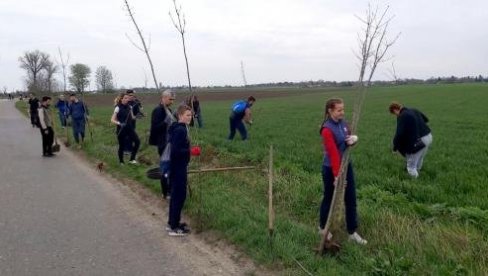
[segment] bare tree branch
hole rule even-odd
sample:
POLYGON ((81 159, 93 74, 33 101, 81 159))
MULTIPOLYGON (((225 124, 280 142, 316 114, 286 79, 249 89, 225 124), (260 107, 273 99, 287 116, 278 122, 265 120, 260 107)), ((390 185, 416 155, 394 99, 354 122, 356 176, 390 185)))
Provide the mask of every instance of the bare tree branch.
POLYGON ((28 89, 35 92, 39 91, 41 89, 39 81, 41 76, 42 70, 46 69, 46 68, 50 62, 50 58, 49 54, 37 50, 30 52, 25 52, 23 56, 19 57, 20 67, 26 70, 27 74, 27 79, 28 89))
POLYGON ((130 37, 126 32, 125 34, 126 38, 130 41, 133 46, 142 52, 145 52, 143 48, 139 47, 130 37))
POLYGON ((387 6, 380 14, 378 6, 373 10, 370 4, 369 4, 364 18, 356 15, 355 16, 361 23, 365 25, 364 29, 362 31, 362 35, 358 34, 359 52, 356 56, 360 61, 361 65, 358 81, 360 85, 364 85, 364 77, 369 66, 370 71, 368 76, 366 85, 370 85, 373 76, 378 64, 385 61, 385 55, 390 47, 398 40, 399 33, 392 42, 387 42, 388 25, 395 16, 388 17, 389 6, 387 6))
POLYGON ((185 61, 187 73, 188 83, 190 93, 192 93, 192 88, 190 74, 188 60, 186 49, 185 36, 186 21, 185 16, 182 12, 182 8, 180 4, 179 9, 176 2, 176 1, 177 0, 173 0, 174 7, 174 11, 176 15, 177 21, 175 19, 171 13, 171 11, 170 10, 169 15, 171 19, 174 26, 180 34, 181 35, 183 50, 185 61))
POLYGON ((124 0, 125 6, 132 21, 134 25, 141 40, 142 45, 150 66, 151 71, 152 73, 155 86, 157 89, 159 88, 155 73, 153 64, 145 41, 141 31, 135 20, 133 11, 131 9, 129 5, 128 0, 124 0))
MULTIPOLYGON (((365 18, 354 16, 365 26, 362 30, 362 35, 358 34, 359 51, 355 54, 360 62, 359 85, 359 89, 357 98, 354 103, 352 121, 350 125, 350 130, 353 134, 357 133, 357 128, 366 94, 367 88, 364 84, 364 78, 368 65, 370 69, 367 86, 369 85, 378 64, 384 60, 385 55, 390 47, 395 43, 399 36, 398 34, 391 42, 387 41, 388 26, 393 17, 391 17, 385 20, 389 7, 386 7, 384 11, 379 15, 379 10, 377 6, 374 11, 369 3, 365 18)), ((321 239, 319 247, 319 253, 323 252, 328 233, 332 230, 335 235, 345 235, 343 228, 344 222, 344 203, 343 199, 347 182, 347 173, 349 164, 351 147, 348 147, 342 155, 340 168, 328 217, 321 239)))
POLYGON ((60 47, 58 45, 58 51, 60 60, 61 61, 57 63, 60 64, 61 68, 61 72, 63 76, 63 91, 66 92, 67 90, 67 66, 69 62, 70 56, 70 54, 68 53, 65 61, 60 47))

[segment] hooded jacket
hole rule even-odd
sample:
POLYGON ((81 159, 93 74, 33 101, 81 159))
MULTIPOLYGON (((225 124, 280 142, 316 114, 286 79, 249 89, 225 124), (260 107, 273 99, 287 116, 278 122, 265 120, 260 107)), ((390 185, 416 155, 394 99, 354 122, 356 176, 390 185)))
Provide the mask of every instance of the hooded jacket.
POLYGON ((402 155, 415 153, 414 146, 418 139, 424 136, 429 134, 431 131, 427 124, 429 121, 427 117, 421 112, 415 109, 411 109, 404 107, 400 110, 400 113, 397 118, 397 127, 394 139, 393 140, 393 151, 399 151, 402 155))
POLYGON ((182 170, 186 170, 190 159, 190 141, 188 135, 187 127, 185 123, 175 122, 170 127, 168 133, 170 136, 169 142, 171 143, 171 149, 170 166, 172 172, 182 170))

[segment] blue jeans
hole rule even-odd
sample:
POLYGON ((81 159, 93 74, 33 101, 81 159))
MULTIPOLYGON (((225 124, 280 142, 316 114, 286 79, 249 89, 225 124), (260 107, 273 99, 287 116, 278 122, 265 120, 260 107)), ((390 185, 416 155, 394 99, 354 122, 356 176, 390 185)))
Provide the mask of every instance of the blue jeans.
POLYGON ((67 123, 66 116, 64 113, 60 112, 58 112, 59 117, 60 121, 62 127, 66 127, 67 123))
POLYGON ((72 119, 72 125, 74 138, 77 144, 78 142, 79 144, 79 140, 80 136, 82 141, 83 141, 85 136, 85 119, 83 118, 81 119, 72 119))
MULTIPOLYGON (((346 220, 347 230, 349 234, 353 234, 356 230, 358 226, 357 217, 356 195, 354 175, 353 168, 350 162, 348 166, 347 177, 347 184, 344 197, 345 203, 346 220)), ((320 210, 320 228, 323 229, 324 228, 328 218, 330 208, 334 190, 335 188, 333 184, 334 180, 334 176, 331 167, 323 166, 322 173, 324 188, 324 194, 323 199, 320 210)))
POLYGON ((230 124, 230 133, 228 139, 231 140, 234 138, 236 132, 236 128, 238 130, 241 136, 242 140, 246 140, 247 138, 247 131, 245 126, 241 119, 236 119, 232 117, 229 118, 230 124))

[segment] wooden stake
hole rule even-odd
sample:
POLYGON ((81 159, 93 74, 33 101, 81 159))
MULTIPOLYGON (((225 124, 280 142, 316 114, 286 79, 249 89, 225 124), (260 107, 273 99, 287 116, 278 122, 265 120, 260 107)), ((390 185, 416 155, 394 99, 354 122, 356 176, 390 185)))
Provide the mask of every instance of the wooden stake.
POLYGON ((268 198, 269 202, 268 211, 268 228, 270 237, 274 236, 273 235, 274 229, 274 220, 273 199, 273 146, 271 145, 270 147, 269 160, 268 179, 269 183, 268 198))

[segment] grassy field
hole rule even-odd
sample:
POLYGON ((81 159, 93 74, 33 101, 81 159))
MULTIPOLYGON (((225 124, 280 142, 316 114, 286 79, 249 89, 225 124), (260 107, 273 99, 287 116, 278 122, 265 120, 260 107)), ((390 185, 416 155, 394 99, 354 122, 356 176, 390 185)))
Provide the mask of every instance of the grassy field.
MULTIPOLYGON (((214 167, 232 165, 256 165, 264 169, 267 163, 268 146, 273 143, 275 150, 276 179, 275 184, 276 227, 273 245, 269 242, 267 227, 267 179, 262 170, 192 175, 190 182, 192 193, 184 211, 193 218, 193 228, 201 226, 203 230, 215 230, 234 243, 260 263, 279 269, 285 274, 298 275, 302 273, 295 260, 315 275, 355 275, 359 274, 390 275, 488 275, 488 169, 487 125, 488 85, 463 84, 461 85, 407 86, 375 88, 369 90, 359 127, 359 143, 352 153, 356 176, 360 219, 360 231, 369 242, 367 246, 345 243, 342 252, 336 257, 317 257, 313 251, 319 240, 317 230, 319 205, 322 197, 321 167, 322 151, 318 130, 323 117, 323 108, 327 97, 336 96, 344 98, 350 117, 355 93, 351 91, 328 91, 259 100, 253 108, 254 124, 249 130, 250 140, 243 142, 239 140, 227 141, 229 107, 232 101, 202 102, 205 128, 192 133, 193 143, 202 145, 204 155, 192 162, 191 167, 214 167), (397 120, 388 113, 387 106, 393 99, 421 110, 429 117, 434 140, 419 179, 410 179, 404 170, 404 160, 391 152, 391 142, 397 120)), ((116 156, 116 141, 113 127, 109 125, 112 107, 92 108, 94 142, 88 141, 84 150, 93 158, 106 161, 110 172, 124 177, 130 176, 157 192, 160 183, 145 178, 146 169, 155 165, 119 168, 116 156)), ((143 145, 141 155, 156 163, 157 157, 156 149, 146 145, 149 118, 138 121, 138 129, 143 145)), ((156 103, 144 103, 148 114, 156 103)))

